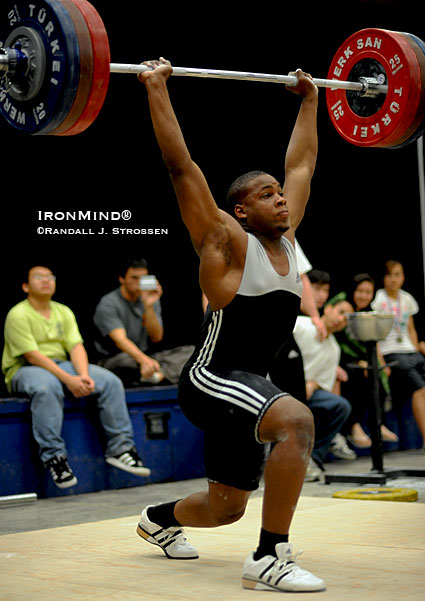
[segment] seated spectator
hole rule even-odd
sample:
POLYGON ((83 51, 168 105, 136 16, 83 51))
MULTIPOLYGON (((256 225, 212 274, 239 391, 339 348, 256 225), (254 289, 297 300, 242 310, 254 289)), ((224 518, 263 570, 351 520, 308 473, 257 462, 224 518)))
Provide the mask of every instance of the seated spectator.
MULTIPOLYGON (((340 359, 340 349, 332 333, 343 329, 347 323, 345 314, 354 310, 347 301, 343 300, 325 306, 322 319, 327 331, 327 337, 322 341, 318 341, 316 328, 309 317, 303 316, 298 317, 294 331, 294 337, 301 351, 303 360, 306 391, 306 401, 314 416, 315 430, 315 442, 308 471, 307 480, 320 479, 320 473, 324 471, 323 463, 333 440, 340 431, 351 411, 351 406, 346 399, 332 392, 340 359)), ((351 459, 356 458, 356 454, 347 448, 348 453, 340 458, 351 459)))
MULTIPOLYGON (((328 300, 330 289, 330 274, 323 270, 313 269, 307 274, 311 284, 312 293, 319 312, 322 315, 324 307, 328 300)), ((346 439, 341 433, 337 433, 331 442, 330 447, 334 456, 341 459, 355 459, 356 455, 348 446, 346 439)), ((338 365, 336 374, 336 378, 333 391, 335 394, 340 395, 340 383, 347 381, 348 375, 342 366, 338 365)))
POLYGON ((28 297, 13 307, 7 315, 5 325, 5 343, 2 362, 2 367, 9 392, 27 396, 31 399, 32 427, 34 437, 39 446, 41 461, 50 471, 55 484, 61 489, 77 485, 77 479, 68 463, 66 446, 61 434, 63 419, 64 396, 68 392, 76 398, 93 395, 99 411, 100 421, 107 439, 105 454, 106 462, 118 468, 140 476, 149 476, 150 470, 144 467, 135 447, 132 426, 127 408, 124 389, 121 381, 114 375, 101 367, 89 364, 87 356, 74 314, 67 306, 51 300, 56 290, 56 280, 50 269, 44 266, 34 266, 29 271, 27 278, 22 287, 28 297))
MULTIPOLYGON (((346 328, 340 332, 334 334, 341 349, 341 366, 348 372, 348 380, 341 382, 341 394, 348 399, 352 407, 352 411, 343 429, 351 443, 355 446, 361 448, 367 448, 371 446, 371 439, 365 432, 362 425, 370 403, 370 386, 368 382, 368 358, 366 346, 351 335, 349 328, 346 328), (366 369, 358 369, 362 366, 366 369)), ((355 312, 372 311, 371 305, 374 295, 375 287, 373 278, 368 273, 359 273, 353 277, 353 284, 347 299, 353 306, 355 312)), ((385 399, 390 397, 390 390, 388 382, 389 368, 380 371, 380 390, 381 406, 383 411, 385 399)), ((390 431, 383 423, 381 429, 382 440, 395 443, 398 439, 396 434, 390 431)), ((381 357, 381 364, 385 363, 381 357)))
POLYGON ((402 263, 390 259, 385 265, 384 288, 377 291, 376 296, 372 304, 373 310, 386 313, 392 313, 395 318, 391 331, 386 338, 378 343, 379 349, 387 363, 395 361, 397 363, 391 367, 390 383, 392 394, 393 404, 405 402, 411 395, 412 401, 412 411, 423 439, 425 441, 425 342, 419 341, 413 317, 419 310, 418 304, 412 295, 402 289, 405 279, 402 263))
POLYGON ((96 328, 95 347, 101 357, 99 364, 119 376, 126 387, 135 386, 145 383, 157 384, 161 382, 174 384, 178 382, 182 368, 194 350, 194 346, 188 345, 175 348, 148 355, 149 343, 159 343, 164 335, 161 306, 162 287, 155 278, 154 284, 141 287, 141 282, 148 274, 147 262, 143 259, 124 261, 119 271, 118 278, 120 286, 101 298, 95 310, 94 321, 96 328))

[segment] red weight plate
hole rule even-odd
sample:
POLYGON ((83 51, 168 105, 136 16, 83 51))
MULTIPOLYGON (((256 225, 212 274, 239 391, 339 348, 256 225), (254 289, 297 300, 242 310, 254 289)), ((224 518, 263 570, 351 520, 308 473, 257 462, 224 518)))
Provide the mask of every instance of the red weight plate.
MULTIPOLYGON (((328 111, 334 126, 343 138, 354 145, 372 147, 385 147, 398 138, 410 127, 415 118, 421 99, 421 72, 419 62, 411 45, 401 34, 381 29, 364 29, 350 36, 340 47, 331 64, 328 75, 329 79, 349 80, 351 71, 362 62, 373 61, 383 69, 387 78, 388 92, 383 100, 381 95, 376 101, 383 103, 367 116, 362 116, 353 111, 345 90, 329 88, 326 91, 328 111)), ((364 99, 365 105, 370 99, 364 99)), ((363 99, 357 101, 362 103, 363 99)))
POLYGON ((90 35, 93 49, 93 60, 94 58, 92 84, 87 102, 81 115, 71 128, 58 135, 74 135, 80 133, 89 127, 97 117, 103 105, 106 95, 108 87, 110 74, 110 53, 108 37, 102 20, 96 9, 90 3, 85 0, 71 0, 80 11, 86 21, 90 35))
POLYGON ((409 139, 413 137, 422 123, 425 116, 425 54, 418 42, 410 34, 399 32, 408 41, 415 53, 419 63, 421 72, 421 93, 419 106, 416 114, 410 126, 402 133, 401 137, 394 139, 389 139, 390 147, 404 145, 409 139))
POLYGON ((79 119, 87 103, 92 84, 93 72, 93 54, 90 34, 85 19, 81 13, 71 0, 61 0, 62 4, 69 13, 74 25, 78 39, 80 54, 80 70, 78 87, 74 102, 68 114, 60 125, 55 129, 48 134, 50 135, 58 135, 70 129, 79 119))

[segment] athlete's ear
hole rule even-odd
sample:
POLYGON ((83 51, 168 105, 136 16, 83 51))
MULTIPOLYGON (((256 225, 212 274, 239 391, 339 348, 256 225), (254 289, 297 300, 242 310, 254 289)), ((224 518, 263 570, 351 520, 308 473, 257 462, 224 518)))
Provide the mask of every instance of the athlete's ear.
POLYGON ((237 218, 237 219, 241 220, 242 219, 246 219, 246 213, 245 206, 242 204, 235 204, 234 209, 235 214, 237 218))

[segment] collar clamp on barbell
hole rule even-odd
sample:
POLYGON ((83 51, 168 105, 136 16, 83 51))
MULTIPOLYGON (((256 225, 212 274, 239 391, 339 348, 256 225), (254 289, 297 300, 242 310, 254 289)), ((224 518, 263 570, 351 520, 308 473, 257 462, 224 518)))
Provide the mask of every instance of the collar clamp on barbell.
POLYGON ((0 48, 0 76, 2 79, 6 79, 11 83, 18 76, 25 76, 28 66, 28 57, 22 50, 22 45, 18 43, 14 47, 8 48, 0 48))

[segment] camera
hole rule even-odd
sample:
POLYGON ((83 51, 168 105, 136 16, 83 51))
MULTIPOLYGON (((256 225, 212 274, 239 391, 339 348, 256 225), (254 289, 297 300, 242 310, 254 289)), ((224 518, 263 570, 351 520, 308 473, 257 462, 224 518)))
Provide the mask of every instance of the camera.
POLYGON ((139 288, 143 291, 149 291, 156 290, 157 286, 157 280, 155 276, 153 275, 142 275, 139 281, 139 288))

